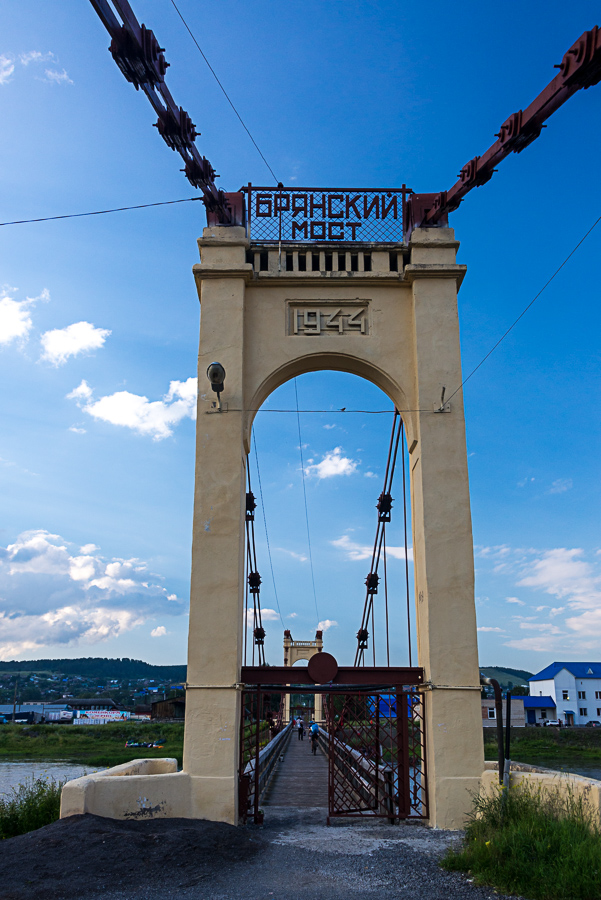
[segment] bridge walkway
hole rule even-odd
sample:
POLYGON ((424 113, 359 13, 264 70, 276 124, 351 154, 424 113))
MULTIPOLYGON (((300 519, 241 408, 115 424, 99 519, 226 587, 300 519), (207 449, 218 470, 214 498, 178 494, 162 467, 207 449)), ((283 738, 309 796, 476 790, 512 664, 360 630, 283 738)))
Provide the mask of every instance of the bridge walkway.
POLYGON ((284 806, 302 808, 328 807, 328 766, 326 757, 319 747, 315 757, 311 752, 311 742, 306 733, 303 741, 298 740, 297 734, 293 731, 282 760, 278 764, 272 779, 262 800, 262 806, 284 806))

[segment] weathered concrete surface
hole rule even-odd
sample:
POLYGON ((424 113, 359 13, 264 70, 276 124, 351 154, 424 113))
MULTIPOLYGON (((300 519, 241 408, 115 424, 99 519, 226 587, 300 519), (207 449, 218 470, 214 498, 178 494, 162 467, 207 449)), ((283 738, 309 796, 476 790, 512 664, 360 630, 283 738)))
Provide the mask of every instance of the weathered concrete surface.
POLYGON ((426 228, 413 231, 404 272, 357 272, 352 277, 279 270, 276 250, 269 250, 269 271, 256 273, 245 258, 249 245, 244 228, 218 226, 205 229, 199 243, 201 262, 193 267, 201 304, 198 405, 186 720, 183 769, 202 782, 203 816, 235 824, 238 820, 236 781, 240 702, 239 683, 245 625, 243 621, 245 546, 245 465, 254 413, 276 387, 303 373, 324 370, 344 371, 363 377, 380 387, 401 412, 405 424, 410 462, 418 658, 425 673, 427 694, 425 705, 430 818, 434 826, 452 829, 462 825, 471 806, 471 794, 478 790, 484 764, 474 596, 473 552, 462 392, 458 391, 439 415, 443 388, 453 392, 462 380, 456 292, 466 270, 454 261, 458 244, 450 228, 426 228), (213 396, 205 374, 208 365, 217 359, 226 369, 223 413, 212 412, 213 396), (362 328, 327 327, 343 308, 362 311, 362 328), (325 324, 298 331, 299 309, 306 320, 325 324))
POLYGON ((291 900, 359 900, 364 897, 389 900, 505 900, 491 889, 475 887, 465 876, 440 870, 438 860, 448 846, 459 839, 461 833, 431 829, 419 823, 391 826, 382 822, 325 825, 326 809, 302 810, 270 807, 263 827, 235 828, 222 823, 176 819, 126 822, 86 815, 64 819, 38 831, 0 843, 1 900, 157 900, 291 900))
MULTIPOLYGON (((567 772, 562 772, 545 768, 519 763, 512 763, 511 767, 510 784, 514 786, 526 787, 536 792, 540 791, 548 795, 552 795, 557 792, 566 797, 577 799, 581 798, 590 809, 597 822, 601 827, 601 781, 567 772)), ((491 762, 486 764, 486 769, 482 776, 481 783, 481 791, 485 794, 492 795, 500 789, 498 777, 498 763, 491 762)))

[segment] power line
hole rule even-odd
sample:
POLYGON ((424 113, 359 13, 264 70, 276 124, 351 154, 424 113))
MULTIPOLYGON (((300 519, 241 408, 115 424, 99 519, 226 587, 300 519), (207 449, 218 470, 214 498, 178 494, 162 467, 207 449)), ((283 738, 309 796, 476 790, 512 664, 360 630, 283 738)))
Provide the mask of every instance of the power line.
POLYGON ((199 201, 203 199, 202 197, 194 197, 177 200, 166 201, 116 208, 73 214, 68 214, 30 219, 26 220, 19 220, 0 223, 0 227, 10 225, 25 224, 55 220, 98 215, 124 211, 184 203, 189 202, 199 201))
POLYGON ((462 382, 458 388, 449 396, 445 402, 447 402, 459 392, 467 382, 480 368, 508 335, 549 285, 555 278, 598 224, 601 220, 601 215, 589 229, 563 261, 552 275, 535 296, 491 349, 478 364, 462 382))
POLYGON ((255 454, 255 458, 260 494, 267 548, 270 567, 275 598, 278 611, 283 628, 285 627, 282 616, 277 592, 271 553, 266 521, 266 517, 259 464, 257 447, 255 434, 253 430, 253 442, 255 454))
MULTIPOLYGON (((229 411, 234 411, 260 413, 284 413, 303 414, 307 413, 316 414, 326 414, 330 415, 339 414, 352 414, 379 415, 392 415, 396 411, 393 409, 376 410, 354 409, 349 409, 345 408, 339 409, 305 409, 301 410, 297 409, 274 409, 259 407, 261 408, 240 408, 228 407, 229 411)), ((402 413, 421 412, 434 412, 430 409, 400 409, 399 407, 398 412, 402 413)))
POLYGON ((173 6, 189 34, 220 88, 238 119, 242 125, 249 137, 277 184, 279 180, 252 135, 239 113, 212 66, 204 53, 182 14, 176 5, 175 0, 170 0, 173 6))
POLYGON ((299 445, 304 501, 308 547, 313 593, 318 624, 320 620, 317 603, 314 574, 309 526, 308 509, 306 491, 304 462, 302 448, 302 441, 300 425, 300 417, 298 407, 297 379, 294 377, 294 385, 297 413, 297 421, 299 445))

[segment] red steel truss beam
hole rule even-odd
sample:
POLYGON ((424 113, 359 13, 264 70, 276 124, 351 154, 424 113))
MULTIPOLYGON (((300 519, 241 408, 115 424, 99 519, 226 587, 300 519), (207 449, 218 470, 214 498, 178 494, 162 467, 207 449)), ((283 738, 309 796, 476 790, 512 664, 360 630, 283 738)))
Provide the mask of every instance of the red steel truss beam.
MULTIPOLYGON (((334 685, 364 685, 368 686, 381 685, 418 685, 423 683, 423 669, 418 667, 353 667, 339 667, 336 675, 330 683, 334 685)), ((255 667, 242 667, 241 674, 241 682, 247 685, 299 685, 316 686, 309 674, 308 667, 298 666, 291 667, 281 666, 275 666, 255 667)))
POLYGON ((184 172, 190 183, 202 191, 208 217, 209 224, 243 224, 244 208, 242 195, 225 193, 215 185, 216 174, 210 162, 200 154, 194 142, 198 135, 189 116, 182 108, 177 106, 164 80, 166 70, 169 65, 165 60, 164 52, 152 31, 139 24, 128 0, 90 0, 111 38, 110 52, 127 80, 145 93, 158 116, 156 126, 168 146, 179 153, 184 162, 184 172))
POLYGON ((526 109, 515 112, 501 125, 496 142, 481 156, 477 156, 464 165, 455 184, 447 191, 428 194, 414 194, 408 197, 405 207, 404 224, 406 238, 413 228, 447 223, 448 213, 457 209, 462 200, 469 191, 486 183, 493 175, 498 164, 512 152, 519 153, 539 136, 546 120, 574 94, 581 89, 587 89, 601 81, 601 29, 596 26, 580 37, 565 54, 561 63, 555 67, 561 70, 526 109))

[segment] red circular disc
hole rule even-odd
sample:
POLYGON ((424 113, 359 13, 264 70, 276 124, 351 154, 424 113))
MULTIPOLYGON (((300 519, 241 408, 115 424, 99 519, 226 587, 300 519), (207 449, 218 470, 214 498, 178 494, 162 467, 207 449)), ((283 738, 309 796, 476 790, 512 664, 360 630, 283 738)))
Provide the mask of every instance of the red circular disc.
POLYGON ((331 682, 336 676, 338 672, 338 665, 336 659, 330 654, 326 652, 320 652, 315 655, 309 660, 308 667, 308 674, 315 684, 323 684, 331 682))

